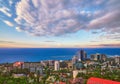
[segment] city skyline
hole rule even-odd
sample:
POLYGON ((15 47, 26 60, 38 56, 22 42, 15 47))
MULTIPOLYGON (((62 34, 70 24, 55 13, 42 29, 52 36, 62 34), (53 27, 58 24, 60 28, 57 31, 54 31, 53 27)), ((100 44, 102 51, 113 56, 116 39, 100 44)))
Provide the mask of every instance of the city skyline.
POLYGON ((115 47, 120 48, 120 10, 119 12, 120 6, 120 0, 48 0, 0 0, 0 48, 15 48, 13 47, 22 48, 94 48, 98 47, 99 48, 103 47, 108 48, 113 48, 115 47))

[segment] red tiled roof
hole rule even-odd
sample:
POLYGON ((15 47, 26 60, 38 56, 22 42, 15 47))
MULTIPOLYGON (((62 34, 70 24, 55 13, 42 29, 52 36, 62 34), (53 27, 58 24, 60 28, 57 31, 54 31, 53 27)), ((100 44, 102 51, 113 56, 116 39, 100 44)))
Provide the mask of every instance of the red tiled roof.
POLYGON ((92 77, 88 79, 87 84, 120 84, 120 82, 109 80, 98 78, 92 77))
POLYGON ((25 62, 16 62, 12 65, 17 67, 20 66, 25 62))

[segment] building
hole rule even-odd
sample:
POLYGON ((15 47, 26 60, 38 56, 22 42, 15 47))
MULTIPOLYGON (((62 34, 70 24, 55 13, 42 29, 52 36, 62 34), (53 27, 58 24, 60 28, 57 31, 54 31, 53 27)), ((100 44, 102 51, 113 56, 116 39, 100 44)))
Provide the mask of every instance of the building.
POLYGON ((98 61, 106 61, 107 58, 105 54, 101 54, 97 53, 96 54, 92 54, 91 56, 91 60, 98 61))
POLYGON ((76 76, 80 73, 84 73, 85 75, 87 71, 85 70, 73 70, 73 77, 74 79, 78 77, 76 76))
POLYGON ((41 65, 45 67, 48 66, 48 62, 46 61, 41 61, 41 63, 40 61, 41 65))
POLYGON ((22 67, 24 63, 25 62, 21 62, 17 61, 18 62, 13 63, 13 67, 22 69, 22 67))
POLYGON ((84 82, 83 78, 79 77, 81 78, 76 78, 69 80, 69 83, 72 84, 84 84, 84 82))
POLYGON ((60 62, 59 61, 55 61, 54 64, 54 70, 56 71, 60 69, 60 62))
POLYGON ((60 64, 60 69, 67 69, 68 67, 68 61, 61 61, 60 64))
POLYGON ((73 65, 73 69, 78 70, 85 68, 83 63, 82 62, 78 62, 73 65))
POLYGON ((12 74, 12 77, 15 78, 19 78, 26 77, 26 75, 24 74, 12 74))
POLYGON ((68 69, 71 70, 73 69, 73 64, 70 62, 72 61, 66 63, 68 64, 68 69))
POLYGON ((52 60, 48 60, 48 65, 50 69, 54 69, 54 61, 52 60))
POLYGON ((120 56, 116 56, 114 57, 115 63, 116 63, 120 64, 120 56))
POLYGON ((60 82, 62 81, 58 82, 60 81, 53 83, 55 84, 67 84, 64 82, 60 82))
POLYGON ((54 66, 54 61, 52 60, 48 60, 49 64, 49 66, 54 66))
POLYGON ((72 60, 72 64, 73 64, 77 63, 78 59, 78 57, 77 56, 73 56, 72 60))
POLYGON ((76 56, 78 57, 78 61, 82 61, 86 60, 87 56, 87 53, 83 50, 79 50, 81 51, 78 51, 76 56))
POLYGON ((120 67, 120 56, 117 55, 109 57, 109 65, 114 66, 120 67))
POLYGON ((76 78, 79 72, 78 70, 74 70, 73 73, 73 78, 76 78))
POLYGON ((40 62, 24 62, 23 66, 21 67, 24 69, 29 69, 30 72, 33 72, 38 73, 42 75, 43 71, 43 67, 40 62))

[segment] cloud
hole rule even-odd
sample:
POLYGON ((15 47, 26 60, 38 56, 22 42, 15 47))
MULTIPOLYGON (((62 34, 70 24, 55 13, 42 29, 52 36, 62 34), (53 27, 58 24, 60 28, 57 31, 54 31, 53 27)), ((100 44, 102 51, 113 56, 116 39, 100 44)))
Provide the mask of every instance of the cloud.
POLYGON ((96 31, 93 31, 92 34, 98 34, 100 32, 96 31))
MULTIPOLYGON (((118 43, 115 44, 113 43, 114 44, 110 43, 112 44, 106 43, 108 44, 96 44, 86 45, 91 48, 91 47, 95 48, 93 47, 98 48, 96 47, 101 48, 99 47, 104 48, 119 48, 120 46, 120 44, 118 43)), ((79 45, 78 44, 78 46, 79 46, 79 45)))
POLYGON ((49 1, 45 0, 35 0, 37 1, 32 0, 32 3, 30 0, 24 1, 26 0, 21 0, 16 6, 16 12, 17 18, 16 16, 15 20, 20 27, 18 27, 22 29, 21 30, 27 31, 27 32, 36 36, 49 36, 47 35, 55 36, 62 35, 64 34, 77 32, 79 29, 83 28, 84 25, 81 24, 85 21, 79 21, 78 17, 82 17, 82 14, 81 16, 76 13, 74 9, 69 8, 64 5, 65 1, 58 0, 54 1, 56 0, 49 1))
MULTIPOLYGON (((15 27, 17 31, 27 32, 28 33, 35 36, 58 36, 68 34, 75 33, 81 30, 86 30, 84 31, 93 30, 101 30, 101 32, 106 32, 106 34, 113 34, 120 33, 120 20, 119 15, 120 17, 120 10, 119 12, 120 6, 120 0, 78 0, 21 0, 15 3, 15 7, 13 7, 15 11, 13 11, 15 17, 13 19, 16 23, 16 27, 15 27)), ((12 14, 8 13, 13 10, 9 7, 2 7, 0 10, 1 11, 8 16, 11 16, 12 14)), ((11 0, 9 2, 9 4, 13 4, 13 1, 11 0)), ((98 33, 94 31, 93 34, 98 33)), ((7 24, 11 24, 9 23, 7 22, 7 24)))
POLYGON ((98 46, 110 47, 120 47, 120 44, 101 44, 98 46))
POLYGON ((12 0, 9 0, 9 5, 12 6, 13 2, 12 0))
POLYGON ((6 20, 2 21, 8 25, 8 26, 13 27, 14 25, 10 22, 6 20))
POLYGON ((9 17, 13 16, 8 12, 11 10, 6 7, 0 7, 0 12, 1 12, 8 16, 9 17))
MULTIPOLYGON (((120 17, 119 19, 120 12, 118 11, 113 11, 115 12, 110 12, 102 16, 95 19, 91 20, 88 26, 88 27, 93 29, 104 28, 107 32, 108 28, 110 33, 110 31, 114 32, 112 31, 115 30, 119 27, 120 27, 120 17)), ((118 31, 113 31, 116 32, 120 32, 118 31)), ((120 30, 120 29, 119 28, 119 30, 120 30)))
POLYGON ((53 42, 57 42, 55 41, 51 41, 47 40, 49 41, 45 41, 43 42, 48 42, 52 43, 53 42))
POLYGON ((91 42, 100 42, 97 40, 90 40, 92 41, 88 41, 91 42))
POLYGON ((20 32, 22 31, 20 27, 16 27, 16 29, 19 33, 20 32))
POLYGON ((0 43, 15 43, 17 42, 9 41, 2 41, 1 39, 0 43))
POLYGON ((105 34, 104 36, 104 34, 99 37, 101 38, 108 39, 112 39, 118 41, 120 41, 120 33, 114 33, 116 34, 113 33, 111 34, 105 34))

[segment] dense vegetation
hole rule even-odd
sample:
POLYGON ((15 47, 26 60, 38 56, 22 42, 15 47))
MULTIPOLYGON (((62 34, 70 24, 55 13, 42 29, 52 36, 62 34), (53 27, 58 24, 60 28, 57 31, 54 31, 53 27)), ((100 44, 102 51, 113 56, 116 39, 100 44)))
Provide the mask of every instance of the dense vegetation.
MULTIPOLYGON (((52 80, 48 80, 49 77, 53 77, 55 81, 62 81, 67 83, 68 84, 69 84, 68 81, 69 83, 69 79, 72 79, 72 72, 67 69, 65 69, 57 71, 52 70, 47 67, 43 70, 45 71, 43 73, 46 75, 40 76, 38 71, 36 78, 34 75, 34 73, 30 73, 29 70, 25 69, 24 70, 20 69, 16 69, 11 71, 12 72, 4 72, 6 73, 0 72, 0 84, 47 84, 54 83, 50 81, 52 80), (24 77, 17 78, 13 78, 12 74, 15 73, 23 73, 27 75, 24 77), (64 79, 64 77, 60 77, 61 72, 62 73, 70 73, 70 75, 65 77, 64 79), (27 76, 28 75, 30 76, 27 76)), ((94 67, 88 67, 86 70, 88 71, 85 73, 78 73, 77 77, 82 77, 86 82, 88 78, 89 79, 91 77, 96 77, 100 78, 107 79, 115 81, 120 81, 120 70, 118 69, 112 69, 114 70, 107 69, 101 70, 101 68, 99 66, 93 69, 90 69, 94 67)))
POLYGON ((91 72, 87 71, 89 72, 86 74, 82 73, 78 73, 77 77, 84 77, 82 78, 87 79, 91 77, 96 77, 110 80, 116 81, 120 81, 120 70, 112 70, 112 71, 105 69, 107 70, 102 70, 101 72, 101 69, 97 68, 95 69, 91 72))

